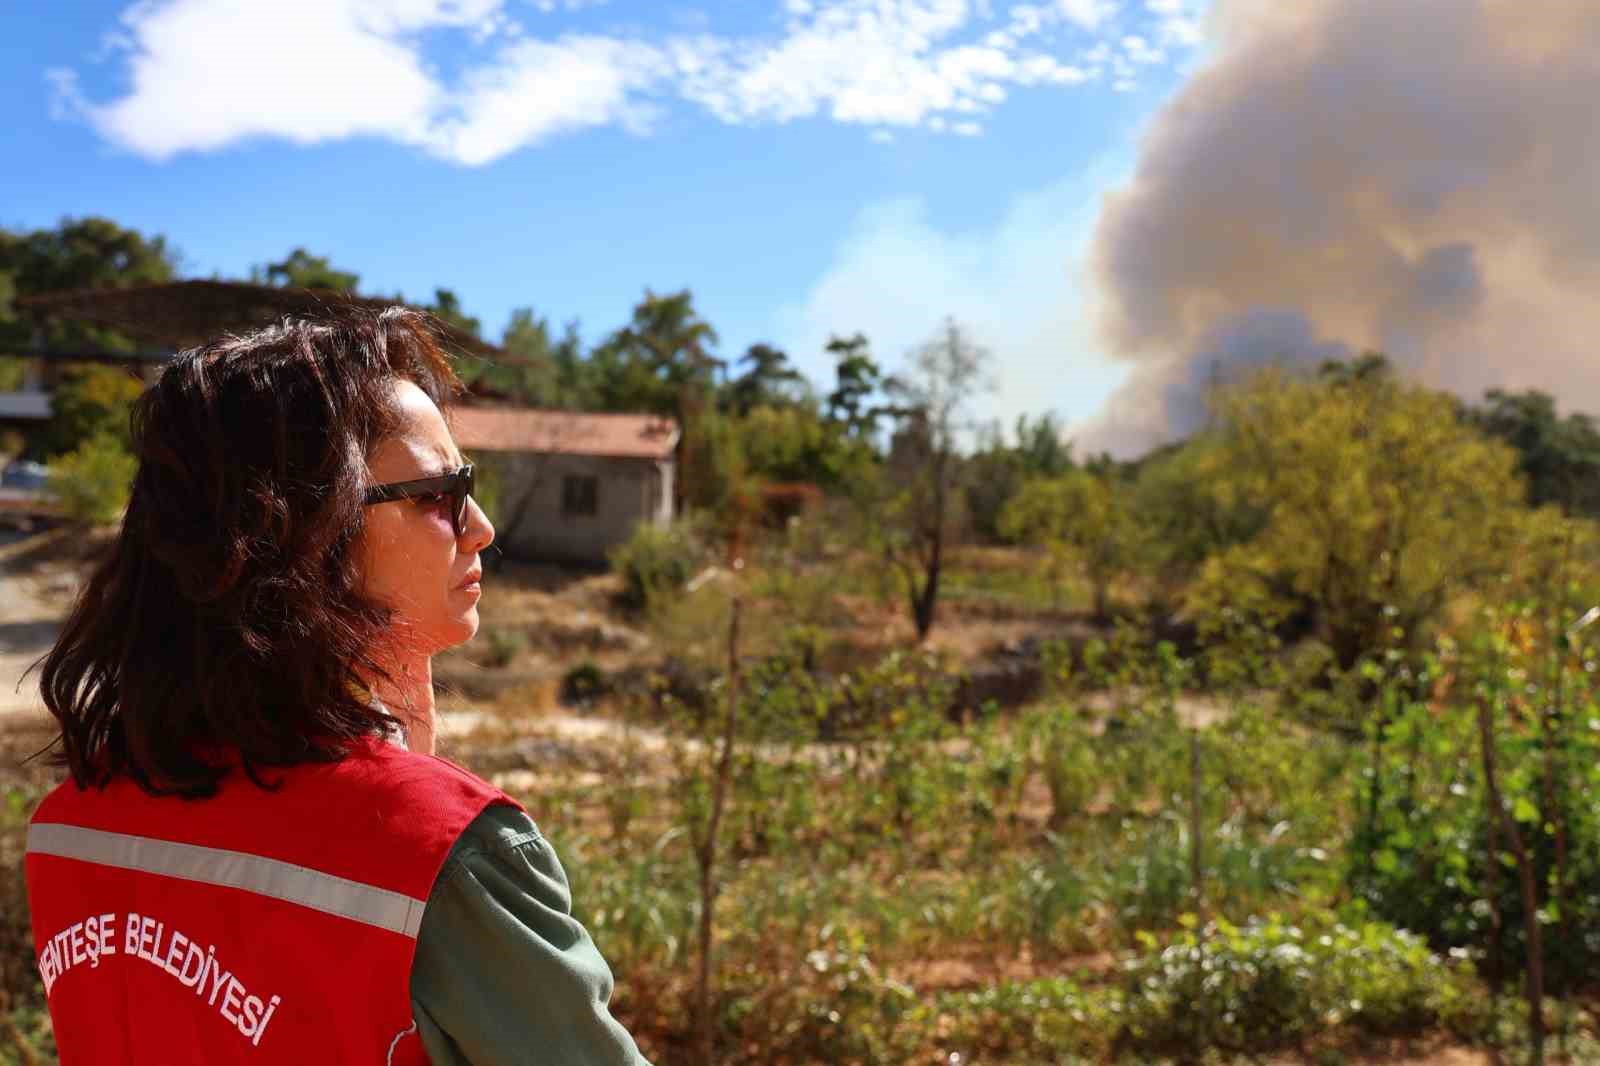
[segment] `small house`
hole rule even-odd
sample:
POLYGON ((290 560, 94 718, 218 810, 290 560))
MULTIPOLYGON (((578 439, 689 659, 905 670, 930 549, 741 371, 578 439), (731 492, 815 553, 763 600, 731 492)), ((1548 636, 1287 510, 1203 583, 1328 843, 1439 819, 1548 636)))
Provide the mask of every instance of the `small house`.
POLYGON ((593 413, 463 405, 452 408, 449 418, 456 445, 486 466, 486 480, 492 479, 497 543, 508 557, 603 565, 611 548, 628 539, 639 523, 665 524, 672 521, 679 427, 673 420, 654 415, 593 413))

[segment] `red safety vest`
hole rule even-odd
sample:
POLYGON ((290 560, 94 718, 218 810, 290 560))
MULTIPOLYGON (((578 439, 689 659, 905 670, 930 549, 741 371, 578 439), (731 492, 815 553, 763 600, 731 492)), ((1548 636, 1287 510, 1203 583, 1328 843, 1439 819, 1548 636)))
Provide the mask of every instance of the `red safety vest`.
POLYGON ((43 800, 29 827, 26 867, 35 948, 63 1066, 205 1063, 426 1064, 412 1013, 409 990, 411 965, 425 902, 456 838, 487 805, 514 800, 443 759, 414 754, 377 739, 359 744, 341 762, 267 771, 263 778, 282 786, 266 792, 236 770, 211 799, 154 798, 123 777, 99 791, 64 783, 43 800))

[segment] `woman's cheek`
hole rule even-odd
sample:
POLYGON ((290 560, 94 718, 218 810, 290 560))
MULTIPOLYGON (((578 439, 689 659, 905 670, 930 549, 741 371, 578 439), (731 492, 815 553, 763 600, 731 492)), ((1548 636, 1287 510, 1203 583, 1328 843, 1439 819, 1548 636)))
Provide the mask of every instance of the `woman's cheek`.
POLYGON ((444 536, 451 541, 455 540, 454 526, 448 509, 449 504, 430 507, 428 516, 431 530, 444 536))

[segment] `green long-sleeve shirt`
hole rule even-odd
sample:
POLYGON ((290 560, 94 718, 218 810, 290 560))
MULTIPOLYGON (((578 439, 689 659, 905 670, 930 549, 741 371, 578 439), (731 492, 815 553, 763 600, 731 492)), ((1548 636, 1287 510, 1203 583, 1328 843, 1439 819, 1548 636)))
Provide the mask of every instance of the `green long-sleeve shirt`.
POLYGON ((554 1066, 649 1066, 626 1031, 609 1013, 608 1002, 613 986, 612 973, 583 926, 572 916, 570 887, 559 860, 530 817, 515 808, 496 804, 479 815, 456 842, 432 889, 423 915, 411 977, 411 995, 419 1034, 434 1066, 499 1066, 542 1064, 554 1066))

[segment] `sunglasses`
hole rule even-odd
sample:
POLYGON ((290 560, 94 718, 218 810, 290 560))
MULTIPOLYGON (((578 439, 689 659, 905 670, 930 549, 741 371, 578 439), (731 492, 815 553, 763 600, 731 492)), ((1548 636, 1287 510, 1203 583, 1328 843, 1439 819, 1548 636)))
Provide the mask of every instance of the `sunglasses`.
POLYGON ((467 464, 450 473, 419 479, 374 486, 366 490, 364 504, 368 505, 404 499, 419 499, 426 503, 438 502, 448 498, 451 503, 451 517, 453 530, 458 538, 465 534, 467 501, 474 488, 474 466, 467 464))

